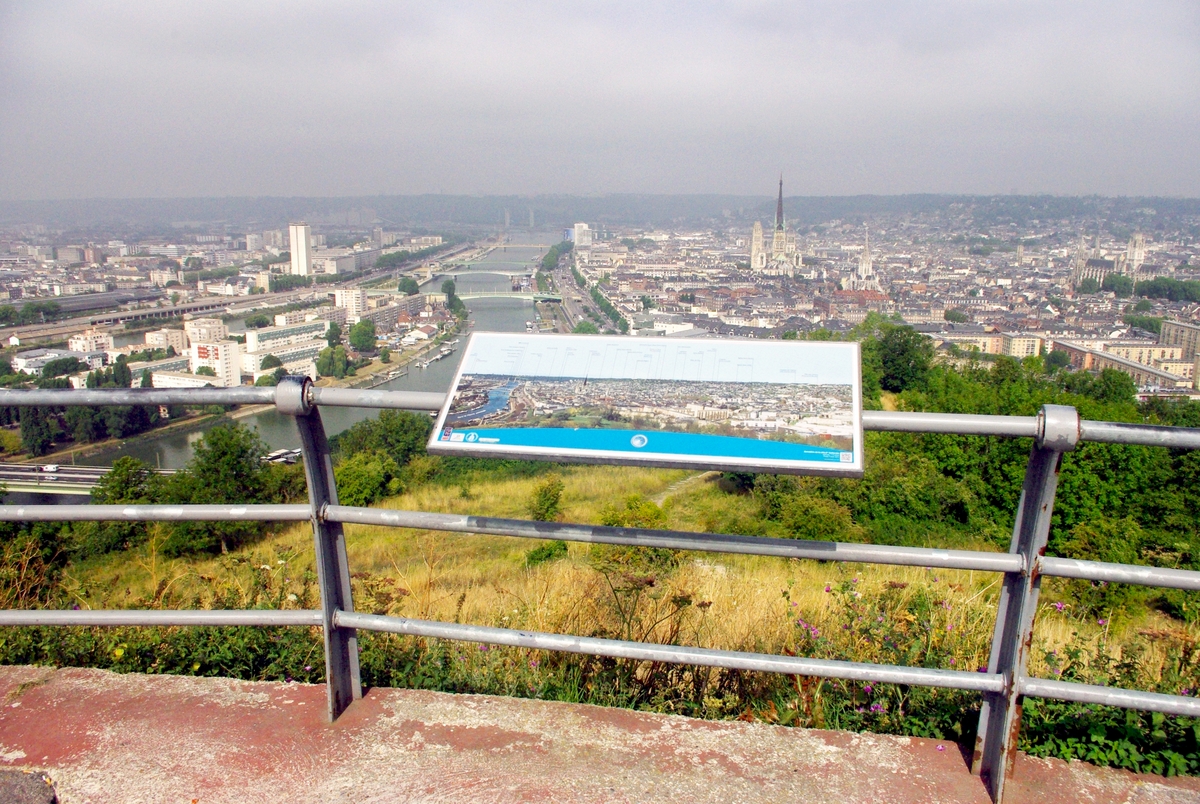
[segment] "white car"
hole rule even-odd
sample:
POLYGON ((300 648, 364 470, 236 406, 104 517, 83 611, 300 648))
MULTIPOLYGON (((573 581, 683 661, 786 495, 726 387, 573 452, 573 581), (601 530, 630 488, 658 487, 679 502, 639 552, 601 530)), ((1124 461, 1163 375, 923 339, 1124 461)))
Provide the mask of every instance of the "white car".
POLYGON ((47 464, 42 467, 42 471, 46 473, 55 473, 59 471, 59 465, 55 464, 47 464))

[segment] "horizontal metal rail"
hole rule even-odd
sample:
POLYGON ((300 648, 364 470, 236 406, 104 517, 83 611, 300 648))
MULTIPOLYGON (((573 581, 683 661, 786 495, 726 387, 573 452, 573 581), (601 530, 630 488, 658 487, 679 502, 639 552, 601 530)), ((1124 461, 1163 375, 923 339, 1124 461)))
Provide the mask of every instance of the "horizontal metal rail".
POLYGON ((158 627, 181 626, 322 626, 321 612, 314 610, 282 610, 252 609, 248 610, 0 610, 0 626, 137 626, 158 627))
POLYGON ((1186 570, 1079 560, 1055 557, 1043 557, 1038 564, 1041 575, 1087 580, 1173 588, 1200 591, 1200 572, 1186 570))
MULTIPOLYGON (((278 388, 241 386, 229 388, 129 389, 44 389, 22 390, 0 389, 0 406, 196 405, 217 404, 277 404, 278 388)), ((864 430, 1021 438, 1038 438, 1042 421, 1036 416, 1016 416, 863 410, 862 417, 864 430)), ((445 404, 446 393, 339 388, 320 388, 310 385, 307 390, 309 404, 321 406, 437 411, 445 404)), ((1079 439, 1084 441, 1166 447, 1184 449, 1200 449, 1200 430, 1193 428, 1081 420, 1079 439)))
POLYGON ((1181 696, 1070 682, 1024 677, 1020 681, 1019 687, 1022 695, 1157 712, 1181 716, 1200 717, 1200 699, 1181 696))
POLYGON ((248 504, 244 505, 20 505, 14 506, 0 505, 0 521, 309 521, 313 515, 308 505, 248 504))
POLYGON ((636 528, 625 528, 460 515, 329 505, 322 512, 326 519, 337 522, 457 532, 659 548, 770 556, 775 557, 861 563, 871 563, 998 572, 1021 572, 1025 568, 1022 557, 1015 554, 814 541, 636 528))
POLYGON ((862 413, 863 429, 874 431, 884 431, 1010 437, 1037 437, 1039 433, 1038 416, 1012 416, 865 410, 862 413))
POLYGON ((367 390, 344 388, 330 388, 312 387, 309 393, 311 404, 319 406, 327 406, 437 411, 444 405, 446 394, 434 392, 367 390))
POLYGON ((276 388, 268 387, 240 386, 229 388, 196 388, 64 389, 0 390, 0 406, 42 406, 49 407, 74 406, 177 405, 275 404, 276 388))
POLYGON ((1082 420, 1081 425, 1081 439, 1085 441, 1166 447, 1182 449, 1200 449, 1200 430, 1194 428, 1176 427, 1082 420))
POLYGON ((687 664, 743 670, 970 690, 997 692, 1004 687, 1001 675, 927 668, 907 667, 708 649, 671 645, 664 645, 433 621, 337 611, 334 617, 335 624, 342 627, 433 638, 675 664, 687 664))

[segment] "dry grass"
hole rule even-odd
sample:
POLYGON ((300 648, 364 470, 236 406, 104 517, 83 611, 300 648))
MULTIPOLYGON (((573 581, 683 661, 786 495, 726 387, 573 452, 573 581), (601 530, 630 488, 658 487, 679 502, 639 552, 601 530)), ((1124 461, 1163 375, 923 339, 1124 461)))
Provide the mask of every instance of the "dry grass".
MULTIPOLYGON (((527 569, 524 555, 538 543, 515 538, 348 525, 347 539, 357 609, 393 615, 584 635, 620 635, 624 629, 649 641, 673 641, 703 647, 768 652, 812 652, 861 661, 888 661, 885 633, 893 640, 923 638, 949 668, 973 670, 987 662, 1000 578, 990 573, 828 563, 718 554, 684 554, 678 570, 655 577, 630 617, 619 615, 608 581, 592 566, 590 545, 570 544, 567 558, 527 569), (879 626, 869 632, 855 623, 856 607, 866 607, 879 626)), ((83 607, 264 605, 263 586, 282 588, 282 606, 312 605, 313 568, 310 530, 304 525, 287 526, 260 543, 217 558, 164 560, 151 544, 139 550, 67 570, 66 587, 83 607)), ((734 529, 748 507, 746 500, 720 492, 712 482, 684 482, 687 472, 609 467, 565 469, 564 521, 598 522, 602 507, 632 494, 664 499, 668 527, 689 530, 734 529)), ((1146 650, 1141 660, 1152 679, 1171 646, 1200 642, 1200 631, 1151 613, 1115 624, 1077 621, 1044 605, 1038 619, 1031 673, 1050 674, 1041 657, 1048 651, 1104 639, 1115 656, 1134 641, 1146 650)), ((385 502, 388 508, 523 518, 538 477, 481 482, 468 488, 428 486, 385 502)))

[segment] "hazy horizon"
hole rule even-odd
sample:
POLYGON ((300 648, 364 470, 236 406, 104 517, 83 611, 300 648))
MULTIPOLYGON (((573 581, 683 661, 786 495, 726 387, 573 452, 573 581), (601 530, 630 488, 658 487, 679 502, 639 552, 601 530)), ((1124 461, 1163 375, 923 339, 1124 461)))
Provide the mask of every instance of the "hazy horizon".
POLYGON ((101 7, 69 0, 31 5, 0 0, 0 200, 184 198, 315 198, 442 194, 475 196, 636 194, 770 196, 782 170, 790 196, 829 197, 913 194, 1023 194, 1200 197, 1200 5, 1183 0, 1138 3, 937 2, 898 4, 875 1, 775 3, 428 4, 368 2, 349 5, 132 3, 101 7))

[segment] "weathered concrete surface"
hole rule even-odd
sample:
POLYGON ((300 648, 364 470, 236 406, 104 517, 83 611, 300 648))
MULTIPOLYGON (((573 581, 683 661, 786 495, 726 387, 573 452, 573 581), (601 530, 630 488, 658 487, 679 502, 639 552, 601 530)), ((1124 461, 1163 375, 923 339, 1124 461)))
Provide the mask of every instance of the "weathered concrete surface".
MULTIPOLYGON (((797 729, 733 722, 712 722, 579 705, 389 689, 373 690, 332 726, 324 721, 325 687, 165 676, 121 675, 97 670, 0 667, 0 767, 44 770, 53 779, 61 802, 354 802, 427 801, 450 802, 881 802, 988 802, 955 745, 929 740, 797 729)), ((1012 802, 1200 802, 1200 780, 1164 780, 1075 764, 1022 758, 1015 772, 1012 802)))
POLYGON ((56 804, 56 796, 48 778, 42 773, 17 770, 8 770, 0 768, 0 804, 56 804))

